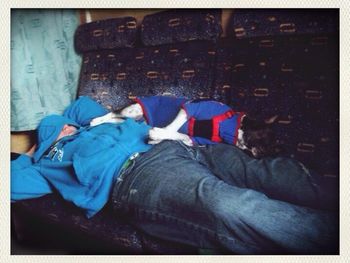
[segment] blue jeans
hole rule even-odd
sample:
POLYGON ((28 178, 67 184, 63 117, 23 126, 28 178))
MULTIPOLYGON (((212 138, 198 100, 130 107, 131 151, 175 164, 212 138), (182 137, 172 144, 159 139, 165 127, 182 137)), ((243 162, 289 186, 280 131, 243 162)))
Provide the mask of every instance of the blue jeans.
POLYGON ((178 142, 166 141, 154 146, 151 150, 137 158, 133 164, 119 177, 112 194, 112 200, 116 213, 125 213, 134 225, 153 236, 204 248, 223 249, 238 254, 338 254, 338 217, 337 212, 324 211, 293 204, 291 202, 308 205, 317 199, 321 190, 304 167, 297 162, 283 158, 260 160, 256 160, 249 157, 236 147, 222 144, 202 147, 188 147, 178 142))

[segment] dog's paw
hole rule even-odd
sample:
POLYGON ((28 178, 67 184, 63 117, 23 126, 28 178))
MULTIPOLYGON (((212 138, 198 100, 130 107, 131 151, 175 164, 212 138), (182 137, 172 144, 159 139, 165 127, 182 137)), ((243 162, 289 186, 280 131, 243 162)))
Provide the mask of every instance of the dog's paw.
POLYGON ((90 123, 90 126, 96 126, 104 122, 104 118, 102 117, 99 117, 92 119, 90 123))
POLYGON ((163 128, 159 128, 155 127, 151 129, 150 129, 149 133, 149 137, 150 139, 155 141, 159 141, 167 139, 171 139, 171 134, 170 136, 169 131, 163 128))
POLYGON ((189 138, 185 138, 187 139, 183 139, 182 141, 185 145, 189 146, 193 146, 193 141, 189 138))
POLYGON ((148 144, 153 145, 159 144, 159 143, 163 141, 161 140, 148 140, 148 144))
POLYGON ((90 126, 94 126, 99 125, 105 123, 114 123, 116 124, 124 122, 124 120, 125 119, 116 117, 116 115, 112 113, 110 113, 103 116, 95 118, 90 122, 90 126))

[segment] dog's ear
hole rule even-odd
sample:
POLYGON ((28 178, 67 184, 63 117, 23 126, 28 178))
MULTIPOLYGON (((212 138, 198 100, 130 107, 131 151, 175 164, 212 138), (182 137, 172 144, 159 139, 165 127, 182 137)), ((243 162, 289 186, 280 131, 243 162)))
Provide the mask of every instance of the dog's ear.
POLYGON ((241 129, 244 130, 254 130, 261 129, 262 126, 265 126, 265 123, 261 120, 257 120, 253 118, 248 115, 246 115, 242 120, 241 125, 241 129))
POLYGON ((264 120, 265 124, 271 124, 275 123, 276 119, 277 121, 278 115, 275 115, 271 117, 264 120))

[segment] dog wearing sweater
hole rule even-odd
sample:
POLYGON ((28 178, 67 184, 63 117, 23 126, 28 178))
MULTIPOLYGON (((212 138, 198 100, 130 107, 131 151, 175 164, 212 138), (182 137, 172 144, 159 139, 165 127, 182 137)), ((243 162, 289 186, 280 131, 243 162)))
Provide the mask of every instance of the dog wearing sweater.
POLYGON ((156 144, 164 140, 178 140, 190 146, 197 144, 202 145, 218 143, 225 143, 235 145, 243 150, 250 152, 256 158, 262 158, 268 156, 274 156, 278 151, 278 147, 271 126, 278 116, 274 116, 264 121, 255 120, 249 117, 243 112, 235 112, 228 106, 222 103, 212 100, 190 100, 167 96, 148 96, 135 98, 135 103, 130 105, 118 112, 112 112, 100 117, 93 119, 89 125, 93 126, 108 122, 117 123, 122 122, 124 118, 130 118, 140 121, 146 121, 149 125, 153 127, 149 132, 149 144, 156 144))

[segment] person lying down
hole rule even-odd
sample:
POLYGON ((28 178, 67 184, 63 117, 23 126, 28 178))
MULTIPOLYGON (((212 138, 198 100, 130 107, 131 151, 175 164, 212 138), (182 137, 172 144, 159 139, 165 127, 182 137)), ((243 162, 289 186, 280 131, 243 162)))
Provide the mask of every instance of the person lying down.
POLYGON ((148 96, 144 97, 137 97, 134 104, 129 105, 119 112, 111 112, 101 117, 96 118, 91 121, 90 125, 95 126, 107 122, 112 122, 117 123, 123 121, 124 117, 132 118, 139 121, 144 119, 152 128, 149 133, 149 144, 156 144, 164 140, 179 140, 189 146, 196 144, 202 145, 218 143, 222 142, 235 145, 241 149, 250 151, 254 157, 259 158, 270 156, 275 156, 279 151, 271 126, 277 117, 277 115, 270 118, 264 121, 260 121, 250 118, 243 112, 235 112, 228 106, 220 102, 212 100, 191 100, 169 96, 148 96))
POLYGON ((307 168, 296 160, 281 157, 256 159, 246 154, 236 146, 222 143, 206 145, 189 146, 180 141, 167 140, 153 145, 147 143, 151 125, 128 118, 121 123, 106 123, 95 126, 89 125, 93 118, 104 116, 108 111, 88 97, 80 97, 65 110, 63 115, 50 115, 43 118, 37 129, 37 144, 30 151, 11 162, 11 201, 15 202, 20 200, 39 197, 54 192, 60 194, 66 201, 71 202, 90 218, 98 213, 109 203, 108 208, 115 217, 123 215, 139 230, 161 239, 174 241, 200 248, 215 249, 235 254, 339 254, 338 195, 337 189, 330 191, 321 176, 307 168))

